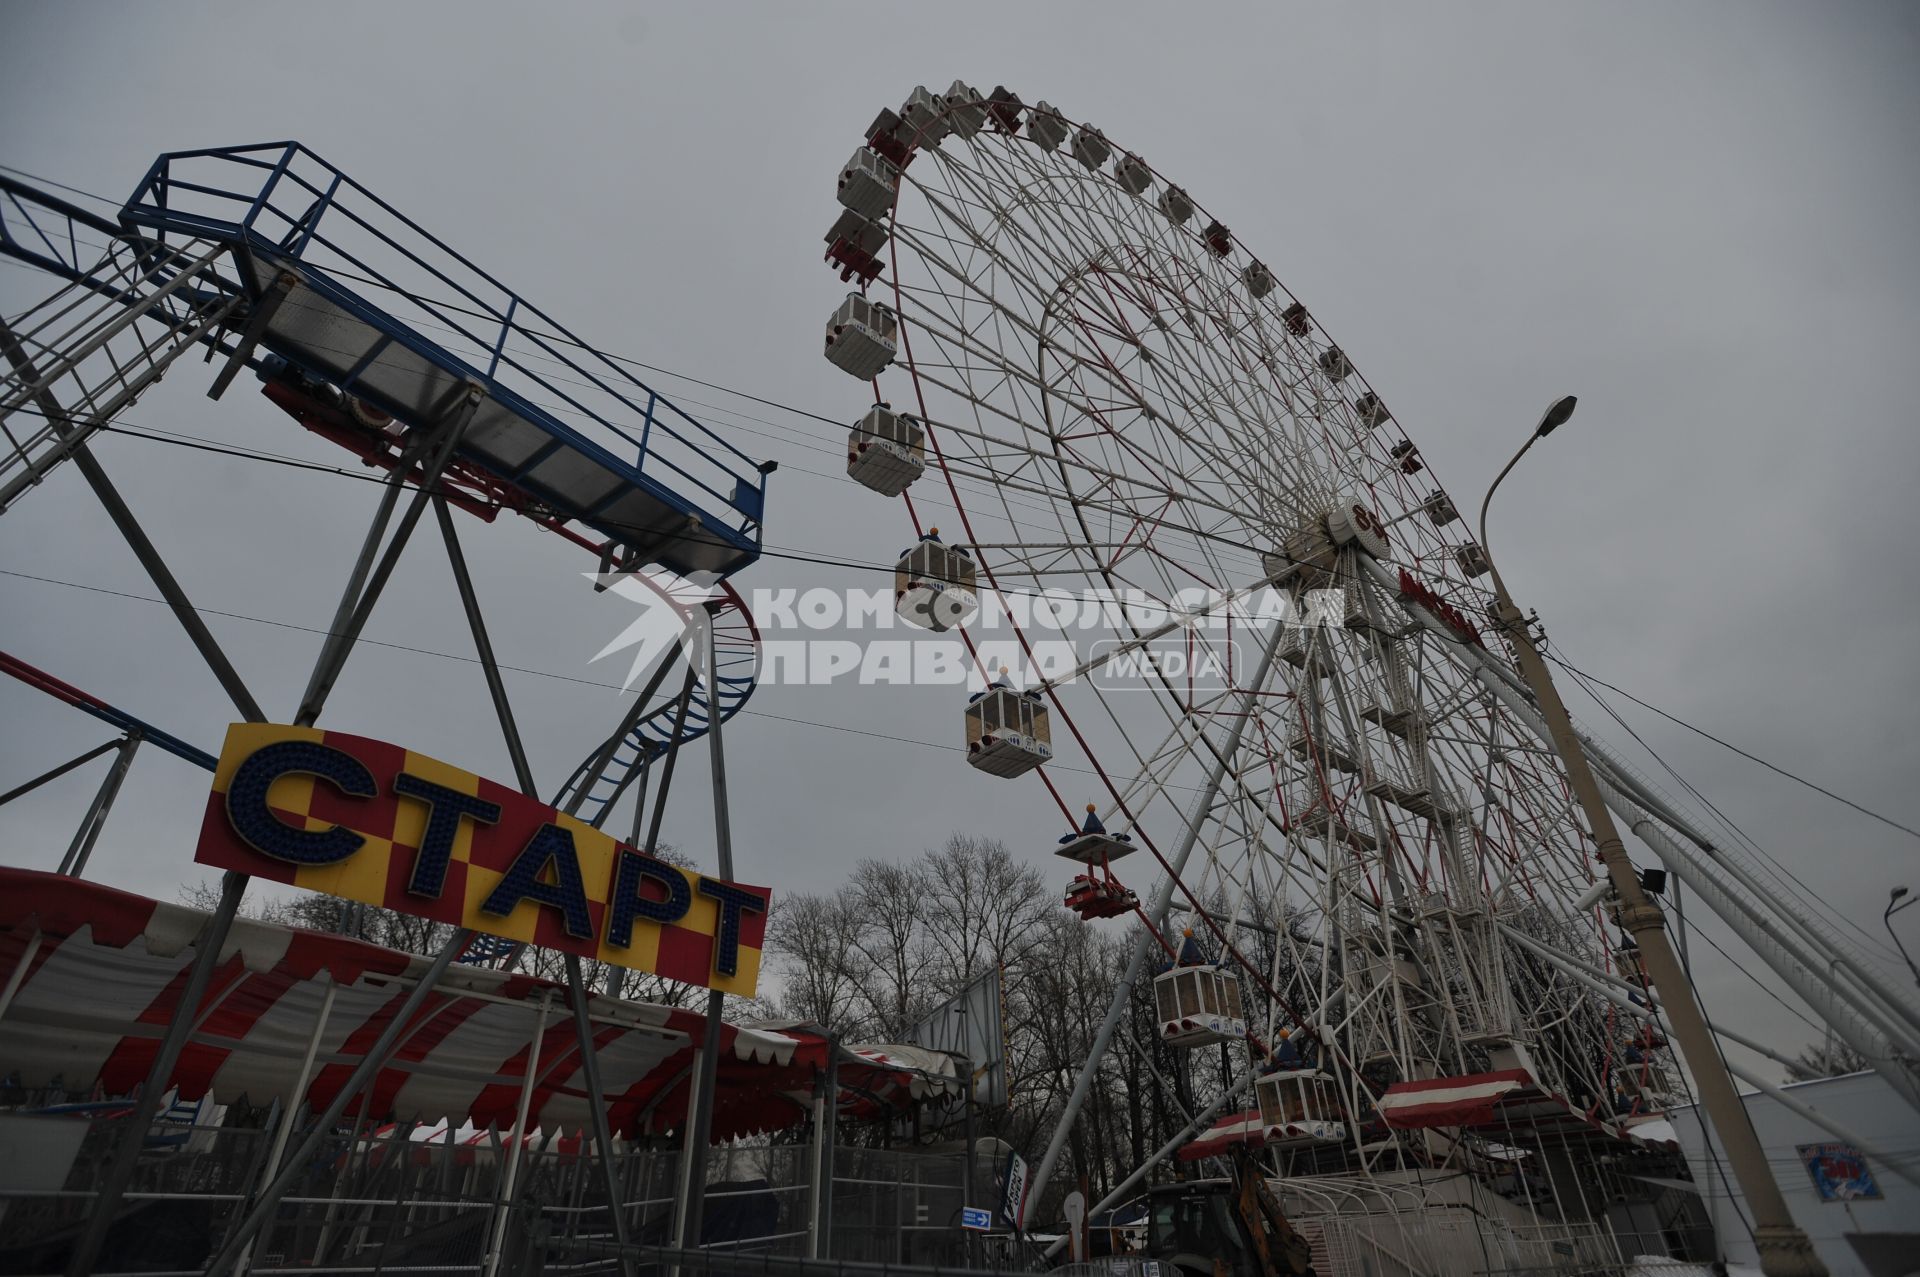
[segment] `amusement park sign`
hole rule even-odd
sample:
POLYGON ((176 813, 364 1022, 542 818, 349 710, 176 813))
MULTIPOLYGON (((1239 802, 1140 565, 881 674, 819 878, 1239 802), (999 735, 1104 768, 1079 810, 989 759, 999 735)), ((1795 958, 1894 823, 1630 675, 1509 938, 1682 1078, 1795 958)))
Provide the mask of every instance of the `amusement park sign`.
POLYGON ((770 895, 768 890, 710 878, 651 857, 517 791, 396 746, 336 732, 271 724, 234 724, 227 733, 195 856, 198 862, 746 996, 755 993, 770 895))

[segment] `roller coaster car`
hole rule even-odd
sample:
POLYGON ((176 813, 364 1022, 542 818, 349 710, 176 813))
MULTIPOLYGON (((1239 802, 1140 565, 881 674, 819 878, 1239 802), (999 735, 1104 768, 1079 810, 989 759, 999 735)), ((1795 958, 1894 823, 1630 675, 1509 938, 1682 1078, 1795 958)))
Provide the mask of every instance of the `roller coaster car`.
MULTIPOLYGON (((270 363, 261 375, 263 395, 311 432, 351 452, 369 467, 392 471, 401 456, 406 427, 381 408, 283 363, 270 363)), ((451 505, 491 522, 503 507, 545 519, 534 507, 535 503, 522 491, 456 459, 449 463, 442 477, 442 492, 451 505)))
POLYGON ((1186 1181, 1149 1190, 1149 1236, 1146 1254, 1171 1266, 1176 1272, 1204 1277, 1316 1277, 1308 1244, 1285 1218, 1256 1161, 1245 1149, 1237 1148, 1232 1153, 1233 1178, 1186 1181))

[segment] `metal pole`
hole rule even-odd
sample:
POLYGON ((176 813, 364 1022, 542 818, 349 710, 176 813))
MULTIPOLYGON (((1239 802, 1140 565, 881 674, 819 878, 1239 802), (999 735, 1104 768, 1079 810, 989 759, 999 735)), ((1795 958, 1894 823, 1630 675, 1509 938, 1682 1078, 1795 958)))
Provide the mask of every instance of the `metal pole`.
MULTIPOLYGON (((73 461, 175 615, 243 718, 250 722, 264 722, 266 717, 128 506, 84 443, 75 443, 71 456, 73 461)), ((0 337, 15 368, 30 381, 38 381, 38 375, 10 328, 0 319, 0 337)), ((34 398, 50 422, 71 422, 71 418, 44 387, 34 398)))
POLYGON ((132 759, 144 737, 140 728, 132 728, 123 740, 117 756, 87 812, 59 869, 60 874, 78 878, 83 877, 85 866, 130 767, 132 759))
POLYGON ((529 1136, 528 1125, 532 1092, 537 1081, 547 1018, 551 1004, 551 993, 541 996, 529 1049, 529 1056, 517 1105, 512 1147, 508 1150, 501 1191, 497 1201, 492 1240, 484 1269, 485 1277, 496 1277, 502 1257, 519 1164, 529 1136))
MULTIPOLYGON (((263 1168, 260 1186, 263 1190, 278 1172, 292 1130, 304 1108, 304 1099, 317 1057, 319 1045, 329 1021, 338 987, 329 974, 321 1007, 302 1062, 295 1088, 290 1097, 285 1119, 275 1133, 273 1143, 263 1168)), ((250 1242, 236 1265, 236 1272, 243 1274, 249 1271, 254 1242, 250 1242)))
POLYGON ((124 738, 120 740, 110 740, 72 759, 62 763, 0 796, 0 807, 19 798, 108 752, 121 748, 124 744, 124 738))
POLYGON ((433 505, 453 574, 518 784, 526 795, 537 799, 535 784, 470 576, 467 564, 449 508, 443 496, 435 494, 433 505))
MULTIPOLYGON (((435 495, 434 506, 454 577, 522 793, 537 801, 536 786, 509 703, 450 511, 443 497, 435 495)), ((578 956, 568 952, 565 962, 582 1070, 615 1239, 623 1245, 627 1240, 627 1229, 616 1169, 613 1163, 614 1150, 588 1012, 587 999, 578 956)), ((631 1276, 631 1260, 621 1259, 622 1269, 631 1276)))
POLYGON ((126 1119, 118 1146, 103 1179, 90 1216, 71 1253, 67 1270, 68 1277, 89 1277, 135 1170, 160 1102, 205 996, 218 953, 223 949, 248 877, 230 870, 223 875, 221 900, 197 943, 198 949, 190 973, 131 1114, 126 1119))
POLYGON ((4 989, 0 991, 0 1019, 2 1019, 12 1003, 44 941, 44 934, 35 926, 30 939, 10 974, 4 989))
MULTIPOLYGON (((820 1239, 822 1224, 822 1200, 820 1171, 826 1132, 826 1108, 830 1101, 826 1084, 826 1073, 824 1069, 815 1078, 812 1112, 812 1143, 809 1151, 812 1164, 808 1209, 807 1242, 807 1257, 816 1259, 821 1256, 820 1239)), ((835 1048, 829 1043, 829 1057, 835 1048)))
MULTIPOLYGON (((1182 1130, 1145 1160, 1127 1177, 1086 1212, 1090 1218, 1115 1206, 1159 1163, 1173 1154, 1199 1131, 1228 1103, 1251 1085, 1257 1075, 1251 1070, 1191 1120, 1182 1130)), ((1050 1257, 1066 1244, 1064 1238, 1051 1244, 1044 1253, 1050 1257)))
POLYGON ((825 1105, 820 1140, 820 1159, 816 1171, 816 1185, 820 1223, 816 1241, 815 1258, 829 1259, 832 1247, 833 1190, 836 1161, 835 1150, 837 1135, 839 1057, 842 1046, 837 1035, 830 1035, 824 1083, 825 1105))
MULTIPOLYGON (((629 1240, 623 1198, 613 1160, 614 1153, 605 1095, 601 1086, 593 1032, 588 1017, 587 993, 578 956, 567 952, 565 963, 583 1074, 595 1139, 597 1143, 614 1238, 623 1245, 629 1240)), ((621 1270, 629 1277, 633 1274, 631 1258, 622 1255, 621 1270)))
POLYGON ((688 1229, 688 1217, 694 1195, 692 1188, 692 1174, 696 1168, 692 1150, 697 1138, 693 1132, 693 1093, 702 1072, 705 1058, 711 1051, 711 1046, 694 1048, 687 1074, 689 1090, 688 1104, 679 1162, 677 1169, 680 1182, 671 1235, 677 1245, 684 1245, 688 1229))
MULTIPOLYGON (((1178 879, 1203 829, 1232 758, 1237 754, 1246 725, 1253 715, 1258 696, 1264 686, 1286 627, 1276 623, 1224 746, 1217 753, 1206 785, 1197 798, 1181 843, 1156 894, 1148 919, 1148 925, 1137 938, 1127 967, 1032 1181, 1030 1192, 1044 1192, 1066 1143, 1073 1124, 1087 1097, 1117 1027, 1126 1012, 1149 950, 1164 924, 1178 879)), ((1024 1219, 1015 1221, 1016 1227, 1024 1225, 1024 1219)))
MULTIPOLYGON (((688 1189, 690 1195, 677 1245, 699 1246, 704 1208, 705 1177, 723 1025, 724 994, 716 988, 709 991, 706 1018, 705 1043, 690 1111, 686 1147, 689 1160, 688 1189)), ((709 616, 706 628, 705 677, 718 874, 730 882, 734 876, 723 740, 715 630, 709 616)), ((690 661, 690 677, 695 673, 690 661)))
MULTIPOLYGON (((1488 558, 1496 597, 1495 615, 1541 712, 1620 902, 1616 920, 1634 937, 1654 987, 1659 991, 1680 1049, 1698 1085, 1703 1108, 1711 1120, 1753 1214, 1755 1246, 1765 1277, 1826 1277, 1827 1269, 1804 1232, 1795 1224, 1735 1085, 1667 936, 1663 911, 1644 891, 1569 716, 1520 609, 1516 606, 1488 552, 1484 517, 1492 488, 1481 510, 1480 543, 1488 558)), ((1538 429, 1500 475, 1506 474, 1541 434, 1538 429)))
MULTIPOLYGON (((379 1037, 363 1057, 271 1183, 255 1197, 251 1209, 238 1227, 230 1234, 205 1271, 205 1277, 222 1277, 230 1271, 243 1247, 257 1234, 276 1207, 302 1165, 314 1152, 358 1092, 367 1085, 456 956, 475 935, 464 928, 457 931, 429 964, 379 1037)), ((71 1277, 85 1277, 86 1269, 70 1270, 71 1277)))
MULTIPOLYGON (((349 596, 354 600, 343 624, 338 615, 311 677, 296 723, 309 726, 315 719, 380 596, 435 489, 438 480, 485 395, 482 387, 469 383, 459 404, 422 443, 420 451, 432 450, 422 467, 416 491, 376 566, 360 590, 343 593, 341 611, 347 611, 349 596)), ((356 565, 356 575, 364 572, 377 534, 383 526, 410 469, 404 461, 395 470, 382 501, 382 517, 369 532, 368 540, 356 565)))

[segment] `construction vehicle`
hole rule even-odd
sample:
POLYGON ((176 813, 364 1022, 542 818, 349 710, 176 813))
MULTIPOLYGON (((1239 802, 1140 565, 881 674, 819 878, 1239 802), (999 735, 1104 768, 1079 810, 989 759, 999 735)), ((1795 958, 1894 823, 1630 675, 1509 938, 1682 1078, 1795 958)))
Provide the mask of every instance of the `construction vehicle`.
POLYGON ((1171 1266, 1178 1275, 1195 1274, 1199 1277, 1316 1277, 1308 1242, 1289 1224, 1256 1159, 1243 1147, 1231 1150, 1232 1177, 1177 1182, 1150 1189, 1148 1256, 1171 1266))

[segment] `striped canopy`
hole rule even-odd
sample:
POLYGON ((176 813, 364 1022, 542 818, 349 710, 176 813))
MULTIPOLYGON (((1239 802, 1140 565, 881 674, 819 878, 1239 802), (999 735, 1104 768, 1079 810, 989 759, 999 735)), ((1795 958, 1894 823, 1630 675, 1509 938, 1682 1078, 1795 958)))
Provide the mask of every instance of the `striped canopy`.
MULTIPOLYGON (((100 1098, 129 1094, 145 1080, 166 1024, 176 1015, 208 914, 84 881, 31 870, 0 867, 0 1078, 10 1088, 100 1098)), ((211 1093, 224 1102, 328 1104, 421 978, 430 960, 346 937, 236 918, 170 1082, 186 1100, 211 1093), (304 1087, 301 1068, 311 1044, 318 1048, 304 1087)), ((455 964, 408 1023, 387 1065, 347 1110, 362 1119, 511 1127, 530 1076, 529 1127, 580 1130, 590 1121, 574 1024, 564 985, 526 975, 455 964)), ((809 1116, 816 1081, 837 1049, 843 1115, 867 1117, 958 1086, 950 1058, 898 1047, 836 1047, 817 1026, 788 1023, 722 1026, 713 1140, 796 1126, 809 1116)), ((605 1103, 614 1133, 630 1137, 676 1130, 686 1117, 694 1051, 704 1043, 705 1016, 695 1011, 591 994, 589 1012, 605 1103)))

